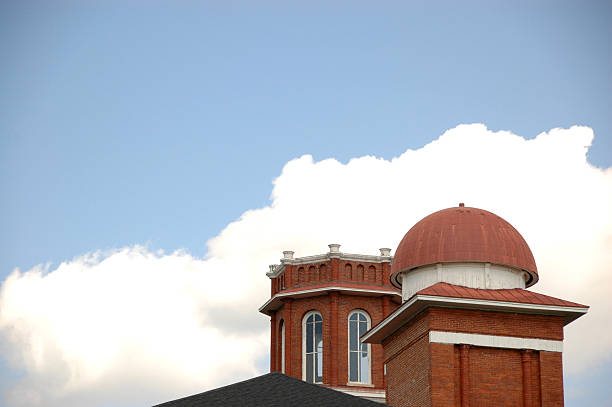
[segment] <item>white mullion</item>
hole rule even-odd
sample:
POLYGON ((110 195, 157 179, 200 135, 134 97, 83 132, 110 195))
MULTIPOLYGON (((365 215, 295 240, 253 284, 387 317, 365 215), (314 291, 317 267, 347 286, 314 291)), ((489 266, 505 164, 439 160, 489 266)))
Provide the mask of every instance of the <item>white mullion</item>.
POLYGON ((317 379, 316 368, 316 316, 313 317, 312 330, 312 347, 313 345, 312 352, 312 367, 313 379, 313 383, 317 382, 316 377, 317 379))

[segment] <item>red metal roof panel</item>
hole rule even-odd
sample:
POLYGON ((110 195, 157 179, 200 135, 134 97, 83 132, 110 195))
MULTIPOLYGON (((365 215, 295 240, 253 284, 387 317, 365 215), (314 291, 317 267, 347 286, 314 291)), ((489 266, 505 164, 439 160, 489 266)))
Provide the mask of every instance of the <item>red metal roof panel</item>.
POLYGON ((419 291, 416 295, 442 296, 440 297, 475 299, 531 304, 560 306, 588 308, 588 306, 573 302, 564 300, 518 288, 514 289, 479 289, 460 286, 439 282, 429 287, 419 291))

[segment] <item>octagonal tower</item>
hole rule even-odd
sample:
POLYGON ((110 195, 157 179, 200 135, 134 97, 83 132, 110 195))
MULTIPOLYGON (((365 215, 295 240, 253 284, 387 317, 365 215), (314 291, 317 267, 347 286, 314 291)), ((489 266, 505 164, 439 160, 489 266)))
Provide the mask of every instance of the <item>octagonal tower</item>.
POLYGON ((362 344, 359 338, 369 329, 380 322, 398 307, 401 302, 400 291, 390 284, 391 261, 390 249, 380 249, 380 255, 366 255, 342 253, 338 244, 330 244, 328 253, 312 256, 296 258, 293 251, 284 251, 280 264, 271 265, 267 274, 271 281, 271 298, 260 308, 260 312, 271 316, 270 370, 282 372, 290 376, 376 401, 385 402, 385 390, 382 346, 378 344, 362 344))

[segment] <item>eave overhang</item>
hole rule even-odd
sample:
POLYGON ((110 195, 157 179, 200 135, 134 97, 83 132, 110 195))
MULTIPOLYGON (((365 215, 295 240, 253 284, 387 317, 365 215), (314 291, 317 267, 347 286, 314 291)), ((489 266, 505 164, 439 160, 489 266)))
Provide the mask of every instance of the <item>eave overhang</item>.
POLYGON ((280 292, 276 294, 259 308, 259 312, 268 315, 272 312, 281 308, 285 299, 292 299, 317 296, 326 295, 331 292, 340 292, 344 294, 353 294, 363 296, 378 296, 388 295, 393 296, 397 303, 401 302, 401 293, 394 289, 382 287, 365 286, 361 287, 353 285, 347 285, 339 283, 330 283, 332 284, 322 286, 320 285, 303 287, 280 292))
POLYGON ((433 307, 507 312, 536 315, 550 315, 563 317, 565 326, 588 312, 588 307, 560 306, 523 303, 503 301, 436 296, 416 294, 386 318, 368 331, 361 338, 364 343, 380 343, 425 309, 433 307))

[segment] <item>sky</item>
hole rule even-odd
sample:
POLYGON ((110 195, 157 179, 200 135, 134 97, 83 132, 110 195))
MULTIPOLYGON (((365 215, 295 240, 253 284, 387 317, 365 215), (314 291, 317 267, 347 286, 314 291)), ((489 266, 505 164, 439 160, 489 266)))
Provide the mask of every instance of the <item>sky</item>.
POLYGON ((256 311, 269 293, 266 269, 289 248, 299 255, 322 254, 333 241, 349 252, 376 254, 378 247, 395 247, 405 232, 426 214, 462 202, 498 213, 520 230, 533 250, 542 277, 533 290, 591 305, 590 313, 566 328, 565 388, 566 406, 610 406, 612 369, 612 303, 605 294, 612 286, 612 35, 610 2, 483 2, 310 2, 306 5, 266 2, 59 1, 55 2, 7 1, 0 3, 0 197, 0 393, 5 405, 150 405, 264 373, 268 368, 268 321, 256 311))

